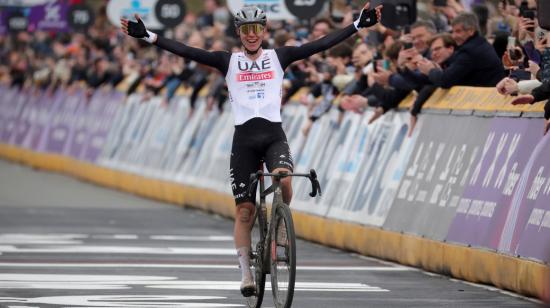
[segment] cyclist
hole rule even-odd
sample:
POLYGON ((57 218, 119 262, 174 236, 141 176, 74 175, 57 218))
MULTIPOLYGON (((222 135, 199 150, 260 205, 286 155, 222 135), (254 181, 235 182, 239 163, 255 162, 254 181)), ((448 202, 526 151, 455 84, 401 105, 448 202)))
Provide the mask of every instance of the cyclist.
MULTIPOLYGON (((208 51, 196 48, 165 38, 147 30, 139 16, 135 15, 137 22, 121 19, 121 27, 124 33, 144 40, 161 48, 183 57, 218 69, 225 77, 235 121, 235 126, 230 163, 230 173, 232 189, 236 204, 234 239, 242 275, 241 292, 246 297, 254 295, 255 286, 249 263, 251 235, 255 208, 254 204, 255 196, 248 196, 249 175, 258 170, 261 160, 265 161, 268 169, 272 173, 293 171, 293 162, 285 134, 282 128, 280 111, 281 107, 283 75, 285 70, 292 62, 303 59, 334 46, 354 34, 360 29, 372 26, 381 18, 381 5, 370 11, 368 2, 355 21, 347 27, 333 32, 321 38, 298 47, 287 46, 275 49, 265 49, 261 47, 266 28, 267 20, 265 12, 255 6, 245 6, 235 14, 234 22, 243 47, 241 52, 208 51)), ((291 177, 286 177, 281 182, 284 203, 289 204, 292 196, 291 177)))

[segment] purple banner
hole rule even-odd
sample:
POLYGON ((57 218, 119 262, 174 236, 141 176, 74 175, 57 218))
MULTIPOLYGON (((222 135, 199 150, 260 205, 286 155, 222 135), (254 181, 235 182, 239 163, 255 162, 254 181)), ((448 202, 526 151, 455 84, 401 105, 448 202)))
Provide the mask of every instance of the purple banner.
POLYGON ((40 144, 42 140, 51 117, 51 111, 52 105, 55 100, 55 95, 43 94, 40 100, 36 104, 36 114, 33 118, 31 124, 31 129, 27 137, 25 144, 25 146, 36 151, 40 151, 40 144))
POLYGON ((52 98, 52 102, 49 103, 48 112, 47 122, 42 133, 38 146, 37 150, 41 152, 47 152, 48 150, 49 143, 51 131, 54 126, 55 120, 59 117, 59 113, 67 96, 66 92, 60 89, 58 89, 55 94, 52 98))
POLYGON ((124 94, 119 92, 113 91, 108 92, 100 91, 96 91, 97 98, 94 102, 94 111, 91 115, 88 127, 89 133, 89 138, 87 141, 85 150, 81 158, 82 160, 86 160, 94 163, 103 150, 108 134, 113 122, 116 113, 123 100, 124 94))
POLYGON ((517 255, 524 257, 550 262, 550 161, 547 154, 550 153, 550 135, 546 135, 539 143, 534 150, 527 167, 522 174, 516 193, 516 197, 509 212, 499 246, 500 250, 510 251, 517 255))
POLYGON ((29 25, 28 27, 29 31, 41 30, 46 31, 68 31, 69 26, 67 16, 69 5, 67 1, 57 0, 53 0, 43 5, 33 6, 30 11, 29 18, 29 25))
POLYGON ((36 113, 36 105, 39 100, 41 96, 40 92, 36 90, 31 90, 26 96, 27 101, 21 112, 19 117, 18 117, 14 133, 12 134, 10 143, 23 147, 25 147, 24 142, 31 129, 33 115, 37 114, 36 113))
POLYGON ((61 154, 65 153, 65 148, 67 145, 70 137, 73 132, 74 116, 78 109, 80 104, 83 100, 83 95, 79 95, 78 94, 67 95, 67 96, 57 110, 55 110, 51 120, 51 126, 47 135, 46 148, 44 149, 48 152, 52 152, 61 154))
MULTIPOLYGON (((86 125, 87 117, 89 117, 90 109, 91 102, 87 103, 81 103, 75 113, 73 117, 73 126, 68 137, 68 141, 64 155, 70 156, 74 158, 79 159, 81 154, 84 149, 88 134, 86 125)), ((82 93, 75 94, 82 97, 82 93)))
POLYGON ((5 115, 5 121, 1 136, 0 137, 0 141, 4 143, 11 143, 12 136, 16 131, 18 120, 23 109, 27 101, 28 93, 24 90, 20 91, 12 88, 12 90, 8 91, 7 96, 1 98, 5 100, 6 107, 4 115, 5 115))
POLYGON ((447 241, 458 242, 474 246, 490 248, 497 250, 504 225, 510 209, 510 204, 521 173, 525 168, 530 155, 541 137, 540 124, 538 120, 510 118, 494 118, 484 145, 479 154, 480 158, 476 160, 475 167, 468 180, 466 188, 458 206, 456 215, 448 232, 447 241))

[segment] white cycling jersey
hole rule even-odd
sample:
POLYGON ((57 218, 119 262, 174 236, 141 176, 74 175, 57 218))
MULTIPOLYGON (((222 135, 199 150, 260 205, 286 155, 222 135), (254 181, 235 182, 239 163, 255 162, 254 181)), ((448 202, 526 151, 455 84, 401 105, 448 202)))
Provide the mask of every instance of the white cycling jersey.
POLYGON ((284 72, 276 53, 273 49, 264 49, 259 57, 255 60, 251 60, 242 52, 235 53, 231 54, 229 65, 225 79, 229 90, 229 98, 234 116, 235 125, 240 125, 253 118, 258 117, 264 118, 272 122, 282 122, 280 113, 282 96, 282 88, 284 72))

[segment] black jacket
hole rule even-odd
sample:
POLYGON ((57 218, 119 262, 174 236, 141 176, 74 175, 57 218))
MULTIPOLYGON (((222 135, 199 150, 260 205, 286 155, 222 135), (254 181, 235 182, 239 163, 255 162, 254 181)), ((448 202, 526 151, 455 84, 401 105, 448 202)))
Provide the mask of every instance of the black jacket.
POLYGON ((504 68, 493 47, 489 44, 485 38, 476 33, 456 50, 450 60, 450 66, 443 70, 432 69, 429 74, 429 79, 437 86, 447 88, 458 85, 465 86, 494 87, 501 80, 505 77, 504 68))

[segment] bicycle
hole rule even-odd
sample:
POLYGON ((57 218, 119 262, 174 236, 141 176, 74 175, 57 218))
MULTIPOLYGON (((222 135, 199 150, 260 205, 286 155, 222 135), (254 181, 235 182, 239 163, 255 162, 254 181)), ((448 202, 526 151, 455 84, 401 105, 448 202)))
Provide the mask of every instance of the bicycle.
POLYGON ((259 181, 260 191, 260 203, 255 202, 256 211, 254 217, 254 224, 251 231, 252 235, 250 254, 251 265, 253 269, 256 290, 253 295, 247 298, 247 307, 252 308, 260 308, 262 303, 265 289, 266 274, 271 274, 271 287, 276 308, 289 308, 292 304, 296 274, 296 257, 295 232, 289 206, 283 203, 282 192, 280 186, 280 180, 285 177, 290 176, 306 177, 311 181, 312 187, 311 197, 315 197, 317 193, 321 196, 321 190, 315 170, 311 169, 309 174, 283 173, 265 173, 261 170, 250 175, 249 196, 255 191, 259 181), (266 201, 266 196, 272 193, 274 194, 271 210, 271 219, 269 222, 266 201), (273 184, 265 190, 264 176, 273 176, 273 184))

